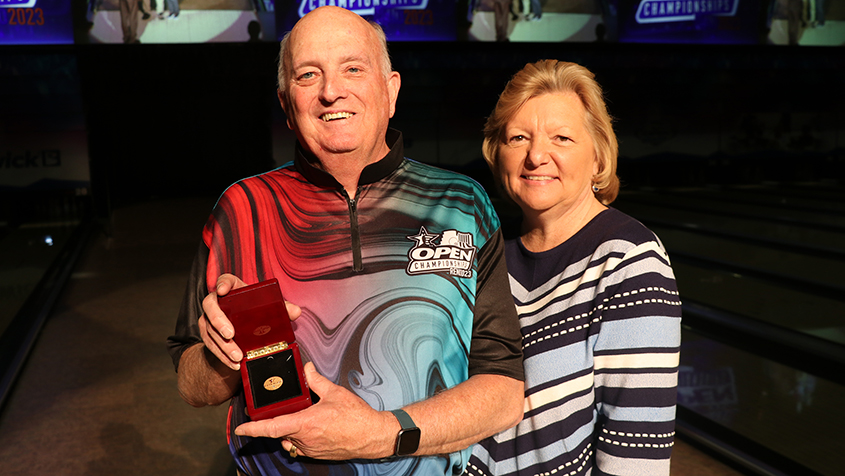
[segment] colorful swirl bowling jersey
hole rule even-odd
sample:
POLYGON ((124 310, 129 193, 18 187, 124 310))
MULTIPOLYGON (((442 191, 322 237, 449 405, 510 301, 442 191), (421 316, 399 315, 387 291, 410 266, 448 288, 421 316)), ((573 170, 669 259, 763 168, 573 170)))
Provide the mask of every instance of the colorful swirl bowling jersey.
MULTIPOLYGON (((312 361, 321 374, 356 393, 376 410, 394 410, 465 381, 473 374, 497 374, 523 379, 520 331, 508 284, 499 221, 481 185, 463 176, 404 158, 400 132, 390 130, 386 136, 392 152, 363 171, 354 200, 329 174, 311 166, 300 148, 293 163, 234 184, 221 197, 203 231, 203 240, 177 327, 177 334, 169 340, 175 364, 184 348, 200 340, 196 321, 201 312, 201 302, 222 273, 232 273, 249 284, 276 277, 286 299, 301 306, 303 315, 293 323, 304 361, 312 361)), ((233 398, 229 424, 230 447, 240 468, 252 475, 281 474, 369 474, 410 475, 461 474, 469 456, 468 450, 443 456, 323 463, 305 458, 291 459, 276 440, 235 437, 233 429, 246 420, 242 393, 233 398)))

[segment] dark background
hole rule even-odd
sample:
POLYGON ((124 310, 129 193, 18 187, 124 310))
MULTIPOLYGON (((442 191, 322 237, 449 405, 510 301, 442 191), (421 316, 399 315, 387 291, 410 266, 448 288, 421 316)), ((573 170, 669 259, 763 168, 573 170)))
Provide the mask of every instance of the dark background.
MULTIPOLYGON (((601 43, 544 43, 396 42, 389 44, 394 67, 403 77, 393 126, 404 132, 407 157, 464 171, 487 185, 490 177, 480 155, 481 129, 509 77, 527 63, 546 58, 577 62, 592 70, 604 90, 620 143, 620 173, 624 187, 751 183, 764 180, 836 178, 843 175, 845 55, 839 47, 751 45, 668 45, 601 43)), ((86 132, 93 202, 99 216, 107 217, 114 206, 144 198, 218 194, 237 179, 274 168, 289 160, 293 140, 276 97, 277 44, 273 43, 212 44, 31 46, 0 48, 1 109, 0 134, 40 129, 40 121, 66 115, 68 122, 82 123, 86 132)), ((6 203, 0 210, 0 218, 26 219, 6 203)))
MULTIPOLYGON (((403 130, 409 157, 450 167, 449 157, 414 157, 414 142, 478 139, 480 150, 481 128, 505 83, 523 64, 548 57, 577 62, 592 70, 603 87, 620 139, 620 174, 627 185, 737 182, 784 178, 842 177, 842 157, 845 63, 841 48, 748 46, 578 44, 393 43, 389 46, 395 69, 402 74, 402 86, 392 126, 403 130), (740 150, 721 143, 718 154, 682 152, 673 158, 670 144, 661 153, 629 160, 625 138, 649 136, 670 135, 676 142, 702 134, 722 138, 742 136, 747 142, 740 150), (833 142, 780 145, 753 133, 754 115, 779 114, 782 122, 797 113, 820 117, 806 133, 810 138, 833 137, 833 142)), ((93 191, 117 202, 153 196, 216 194, 237 179, 272 168, 286 159, 273 156, 273 130, 283 129, 284 117, 275 95, 277 44, 205 44, 201 45, 93 45, 62 52, 77 57, 80 89, 88 132, 93 191)), ((473 172, 472 158, 464 157, 459 165, 473 172)))

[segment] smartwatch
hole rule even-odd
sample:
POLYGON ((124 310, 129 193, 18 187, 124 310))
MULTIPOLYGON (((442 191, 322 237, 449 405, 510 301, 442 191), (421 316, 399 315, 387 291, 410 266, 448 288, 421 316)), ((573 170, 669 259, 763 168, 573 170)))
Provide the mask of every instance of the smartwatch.
POLYGON ((391 411, 400 423, 401 427, 396 439, 394 452, 394 456, 405 456, 413 454, 418 450, 420 441, 421 431, 415 424, 411 418, 404 410, 399 409, 391 411))

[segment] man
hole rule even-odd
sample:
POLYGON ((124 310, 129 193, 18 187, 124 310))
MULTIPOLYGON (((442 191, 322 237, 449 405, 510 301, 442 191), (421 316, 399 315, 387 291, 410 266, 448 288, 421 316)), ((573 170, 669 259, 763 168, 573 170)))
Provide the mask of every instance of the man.
POLYGON ((143 5, 141 0, 119 0, 119 7, 121 22, 121 26, 123 33, 123 42, 128 44, 135 43, 139 43, 138 36, 139 20, 139 11, 143 11, 143 5))
POLYGON ((512 4, 512 0, 493 0, 494 19, 495 31, 495 41, 500 42, 504 42, 509 41, 509 29, 510 13, 512 4))
POLYGON ((382 30, 343 8, 321 6, 301 19, 281 44, 279 98, 298 140, 295 162, 270 172, 238 182, 223 194, 207 224, 170 350, 177 368, 180 394, 192 405, 218 404, 232 398, 229 425, 230 447, 241 471, 252 474, 461 474, 465 468, 470 445, 521 420, 523 400, 521 340, 508 285, 498 221, 482 188, 468 178, 404 159, 400 132, 388 129, 400 86, 400 75, 391 70, 382 30), (321 400, 301 412, 249 423, 238 371, 243 352, 232 340, 233 327, 217 305, 217 295, 275 276, 288 303, 309 386, 321 400), (402 441, 401 429, 419 428, 420 441, 402 441))

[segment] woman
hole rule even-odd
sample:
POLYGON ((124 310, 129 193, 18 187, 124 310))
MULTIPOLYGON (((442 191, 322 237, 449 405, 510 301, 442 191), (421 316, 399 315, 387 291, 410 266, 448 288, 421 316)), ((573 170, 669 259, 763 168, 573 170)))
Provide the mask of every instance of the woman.
POLYGON ((681 308, 669 259, 657 237, 637 221, 608 206, 615 199, 620 185, 616 175, 617 143, 600 89, 591 72, 576 64, 547 60, 528 65, 509 81, 485 127, 483 153, 503 191, 523 210, 519 237, 506 242, 506 255, 512 291, 520 318, 526 371, 524 420, 514 428, 477 444, 466 473, 473 475, 549 474, 572 475, 669 475, 669 457, 673 446, 681 308))

